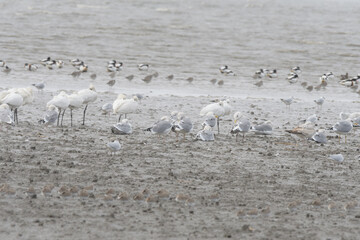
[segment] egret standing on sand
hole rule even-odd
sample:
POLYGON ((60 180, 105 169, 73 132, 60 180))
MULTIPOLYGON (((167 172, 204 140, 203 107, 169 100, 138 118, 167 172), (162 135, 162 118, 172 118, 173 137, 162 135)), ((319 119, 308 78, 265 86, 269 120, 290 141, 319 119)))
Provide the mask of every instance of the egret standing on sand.
POLYGON ((83 98, 78 94, 76 93, 72 93, 74 94, 68 95, 68 99, 70 100, 69 109, 70 107, 71 126, 72 126, 72 122, 73 116, 72 112, 75 108, 76 109, 80 108, 83 102, 83 98))
POLYGON ((51 100, 47 103, 47 107, 50 107, 50 105, 54 105, 55 106, 59 109, 59 113, 57 122, 57 126, 59 126, 59 123, 60 115, 62 116, 60 125, 62 126, 63 118, 64 115, 67 108, 69 107, 70 101, 68 98, 67 94, 63 91, 61 91, 58 95, 54 96, 52 100, 51 100), (62 115, 61 113, 62 111, 62 115))
POLYGON ((84 89, 79 91, 78 94, 83 100, 83 104, 85 104, 86 105, 84 109, 83 116, 83 121, 82 125, 85 125, 85 117, 87 108, 89 103, 95 102, 97 98, 97 93, 93 85, 91 83, 90 86, 88 89, 84 89))
POLYGON ((121 117, 124 113, 126 119, 126 115, 132 113, 136 112, 136 111, 138 107, 138 100, 137 96, 133 96, 133 98, 127 99, 125 99, 125 95, 121 94, 120 94, 113 104, 113 113, 115 114, 119 114, 119 118, 118 121, 122 120, 121 119, 121 117))

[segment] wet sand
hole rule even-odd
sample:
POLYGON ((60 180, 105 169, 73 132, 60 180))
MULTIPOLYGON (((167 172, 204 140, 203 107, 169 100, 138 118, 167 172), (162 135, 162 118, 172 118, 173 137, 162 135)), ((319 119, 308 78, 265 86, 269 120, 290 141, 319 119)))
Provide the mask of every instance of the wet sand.
MULTIPOLYGON (((134 130, 130 136, 113 135, 110 130, 111 125, 116 122, 117 116, 104 117, 99 110, 104 103, 113 101, 117 95, 113 93, 101 93, 94 104, 89 105, 85 127, 81 126, 82 110, 75 111, 75 124, 71 129, 69 111, 65 114, 64 127, 51 127, 45 128, 37 123, 45 111, 45 103, 51 99, 54 93, 37 93, 33 104, 19 108, 19 125, 14 127, 2 125, 0 133, 0 186, 6 185, 15 191, 15 195, 0 192, 0 239, 203 239, 357 239, 360 234, 360 208, 344 210, 344 204, 351 202, 359 202, 360 189, 358 171, 360 164, 359 132, 353 131, 347 138, 347 145, 342 138, 340 145, 335 133, 327 131, 328 143, 321 145, 294 137, 284 131, 297 125, 298 121, 316 112, 316 106, 312 99, 298 99, 288 112, 280 99, 242 98, 230 98, 233 111, 242 111, 253 124, 268 120, 272 121, 275 134, 265 137, 248 134, 244 141, 235 142, 235 137, 229 134, 232 123, 229 115, 220 123, 221 131, 214 142, 193 141, 190 135, 183 141, 177 141, 174 134, 170 134, 162 139, 142 130, 173 110, 181 110, 194 121, 193 135, 199 130, 203 119, 199 114, 202 107, 208 104, 214 97, 151 96, 144 99, 137 114, 128 115, 134 130), (62 186, 82 188, 92 185, 94 189, 85 200, 76 194, 67 198, 61 197, 58 191, 62 186), (160 189, 169 191, 169 198, 148 203, 144 200, 136 201, 131 198, 146 188, 154 197, 160 189), (117 155, 110 155, 105 143, 118 138, 123 147, 117 155), (342 153, 346 160, 341 164, 335 163, 327 157, 335 153, 342 153), (50 196, 42 196, 41 191, 46 184, 53 184, 54 188, 50 196), (175 201, 176 196, 181 193, 189 196, 194 202, 175 201), (117 200, 116 195, 125 192, 131 197, 128 201, 117 200), (109 189, 113 189, 112 198, 103 199, 109 189), (334 203, 338 208, 333 211, 328 210, 329 203, 334 203), (32 186, 36 194, 24 194, 32 186), (289 209, 288 205, 295 202, 297 207, 289 209)), ((338 115, 344 108, 356 110, 359 101, 338 102, 327 100, 320 113, 319 128, 330 128, 338 119, 338 115)))

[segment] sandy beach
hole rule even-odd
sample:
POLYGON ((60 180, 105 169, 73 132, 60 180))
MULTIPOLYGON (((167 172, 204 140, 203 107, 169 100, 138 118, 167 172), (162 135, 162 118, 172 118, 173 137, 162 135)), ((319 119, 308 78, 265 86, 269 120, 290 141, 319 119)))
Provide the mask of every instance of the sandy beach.
MULTIPOLYGON (((199 116, 199 110, 217 97, 148 96, 144 98, 137 113, 128 117, 133 126, 133 134, 126 136, 113 135, 109 128, 116 122, 117 116, 104 117, 99 110, 104 103, 114 101, 116 93, 100 93, 97 101, 89 106, 86 126, 81 126, 82 110, 74 111, 75 123, 71 129, 69 113, 65 114, 64 127, 45 127, 37 123, 46 110, 44 103, 50 100, 55 93, 36 93, 34 103, 19 108, 19 126, 1 126, 0 151, 0 186, 14 190, 0 193, 0 210, 1 220, 0 235, 2 239, 178 239, 355 239, 359 237, 360 208, 352 208, 345 204, 359 201, 359 133, 354 131, 348 136, 346 145, 342 137, 340 145, 335 133, 327 130, 328 143, 323 145, 294 137, 284 131, 298 125, 299 120, 316 112, 318 108, 312 101, 297 100, 288 111, 279 99, 229 98, 233 109, 241 111, 253 124, 271 120, 275 129, 272 136, 259 136, 249 133, 244 140, 235 141, 235 137, 229 134, 232 125, 231 116, 226 116, 220 124, 221 131, 214 142, 193 141, 194 134, 200 129, 203 118, 199 116), (192 136, 187 136, 185 141, 177 141, 173 132, 161 139, 143 130, 174 110, 181 110, 195 122, 192 136), (59 189, 64 186, 80 189, 93 185, 88 197, 80 197, 79 192, 67 197, 61 196, 59 189), (117 138, 123 147, 117 155, 110 155, 106 143, 117 138), (155 198, 154 202, 142 200, 133 200, 135 195, 144 191, 155 198), (342 153, 345 159, 340 165, 329 158, 329 154, 342 153), (50 195, 42 195, 42 188, 50 183, 54 187, 50 195), (183 194, 192 200, 186 201, 175 198, 179 194, 183 194), (156 197, 159 191, 166 192, 165 197, 156 197), (129 198, 115 199, 121 193, 129 198), (36 192, 26 193, 31 186, 36 192)), ((318 128, 327 129, 336 122, 344 102, 325 102, 319 116, 318 128)), ((356 108, 358 101, 347 102, 347 108, 356 108)))

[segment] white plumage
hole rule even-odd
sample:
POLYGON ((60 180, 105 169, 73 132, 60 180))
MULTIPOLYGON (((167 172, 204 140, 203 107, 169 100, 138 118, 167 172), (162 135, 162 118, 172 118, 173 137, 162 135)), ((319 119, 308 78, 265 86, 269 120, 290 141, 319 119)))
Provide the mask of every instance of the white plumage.
POLYGON ((133 98, 127 99, 126 100, 125 95, 121 94, 120 94, 113 104, 113 113, 115 114, 119 114, 119 121, 121 120, 121 116, 124 114, 126 119, 126 115, 132 113, 136 112, 136 111, 138 107, 138 98, 135 96, 131 97, 133 98))
POLYGON ((84 109, 83 116, 83 124, 81 125, 85 125, 85 117, 87 108, 89 103, 95 102, 97 98, 97 93, 93 85, 91 83, 90 86, 88 89, 84 89, 79 91, 78 94, 83 100, 83 102, 82 103, 86 105, 84 109))

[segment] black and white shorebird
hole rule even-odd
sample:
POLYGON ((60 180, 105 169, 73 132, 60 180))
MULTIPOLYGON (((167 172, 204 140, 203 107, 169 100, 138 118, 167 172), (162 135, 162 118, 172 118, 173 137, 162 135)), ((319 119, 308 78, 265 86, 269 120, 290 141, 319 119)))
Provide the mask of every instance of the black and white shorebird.
POLYGON ((287 80, 290 81, 288 82, 292 84, 297 82, 299 78, 298 74, 294 73, 293 73, 287 77, 287 80))
POLYGON ((149 69, 150 65, 148 64, 139 64, 138 67, 139 70, 142 71, 147 71, 149 69))
POLYGON ((50 57, 47 57, 47 58, 40 60, 40 63, 44 66, 45 66, 49 63, 47 62, 51 62, 52 61, 50 57))
POLYGON ((227 65, 223 65, 225 66, 221 66, 219 69, 221 74, 223 74, 229 76, 235 76, 234 72, 232 70, 231 71, 227 65))
POLYGON ((300 67, 298 66, 297 66, 293 68, 292 67, 291 72, 292 72, 296 74, 300 74, 302 71, 300 67))
POLYGON ((9 65, 6 65, 4 66, 2 71, 7 74, 9 74, 10 73, 12 69, 9 67, 7 66, 9 65))
POLYGON ((36 71, 38 68, 38 66, 33 64, 25 63, 24 66, 25 69, 29 71, 36 71))

